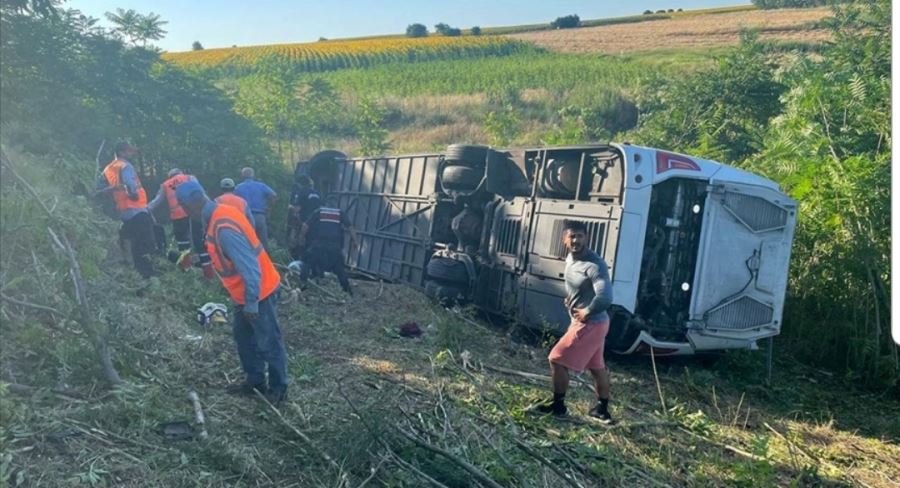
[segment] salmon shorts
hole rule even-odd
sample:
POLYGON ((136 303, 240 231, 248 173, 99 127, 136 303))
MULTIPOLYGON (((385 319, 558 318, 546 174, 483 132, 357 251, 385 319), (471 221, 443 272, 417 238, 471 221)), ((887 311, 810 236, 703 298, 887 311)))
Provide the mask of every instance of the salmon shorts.
POLYGON ((609 319, 584 323, 575 320, 572 321, 566 332, 552 349, 548 358, 550 362, 561 365, 570 370, 581 372, 587 369, 605 369, 604 354, 604 345, 606 336, 609 330, 609 319))

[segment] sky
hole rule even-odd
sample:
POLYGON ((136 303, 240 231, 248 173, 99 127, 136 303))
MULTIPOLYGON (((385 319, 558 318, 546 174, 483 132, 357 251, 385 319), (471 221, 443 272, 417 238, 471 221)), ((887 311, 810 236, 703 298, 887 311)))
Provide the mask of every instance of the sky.
POLYGON ((473 26, 487 27, 548 22, 560 16, 576 14, 583 19, 605 18, 639 14, 645 10, 674 9, 693 9, 748 4, 750 0, 592 0, 459 0, 455 1, 415 0, 376 1, 350 0, 312 1, 308 0, 206 1, 172 0, 69 0, 63 5, 102 20, 101 24, 109 26, 103 14, 118 8, 133 9, 142 14, 155 13, 168 23, 166 37, 155 44, 168 52, 190 50, 192 43, 197 40, 206 48, 317 41, 321 36, 329 39, 403 33, 410 23, 423 23, 431 32, 435 24, 443 22, 453 27, 466 28, 473 26))

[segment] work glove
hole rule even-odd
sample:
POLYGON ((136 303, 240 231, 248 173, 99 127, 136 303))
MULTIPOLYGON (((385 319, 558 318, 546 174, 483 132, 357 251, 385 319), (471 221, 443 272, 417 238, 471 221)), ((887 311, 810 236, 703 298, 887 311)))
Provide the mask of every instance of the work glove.
POLYGON ((192 252, 189 250, 184 250, 179 256, 177 263, 178 267, 183 271, 187 271, 192 265, 192 252))

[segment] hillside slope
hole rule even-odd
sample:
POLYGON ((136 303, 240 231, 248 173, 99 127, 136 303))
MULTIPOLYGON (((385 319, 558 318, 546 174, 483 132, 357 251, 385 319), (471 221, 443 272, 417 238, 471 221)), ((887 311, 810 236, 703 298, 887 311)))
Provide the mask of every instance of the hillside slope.
POLYGON ((819 27, 818 22, 831 13, 829 8, 793 9, 759 10, 684 16, 644 22, 514 34, 508 36, 516 39, 531 42, 550 50, 571 53, 597 53, 614 54, 665 49, 680 49, 737 45, 742 30, 758 31, 760 40, 812 45, 818 44, 830 38, 829 30, 819 27))
MULTIPOLYGON (((89 342, 69 311, 71 282, 46 236, 47 221, 34 211, 37 204, 4 164, 2 190, 4 240, 0 404, 0 480, 13 486, 409 486, 776 486, 796 482, 801 486, 890 486, 900 482, 899 405, 860 391, 839 379, 779 357, 772 386, 762 386, 763 353, 732 353, 707 370, 692 361, 658 362, 658 385, 650 358, 609 358, 613 374, 613 411, 620 424, 606 429, 577 416, 569 423, 526 415, 523 409, 547 395, 546 364, 547 343, 519 344, 500 325, 430 303, 419 293, 403 286, 356 281, 357 296, 347 301, 329 278, 303 292, 293 288, 294 278, 287 276, 279 307, 293 381, 289 402, 277 412, 261 401, 227 396, 223 387, 242 378, 228 326, 205 330, 193 322, 194 308, 207 301, 225 301, 219 284, 204 284, 197 274, 171 271, 143 286, 102 242, 114 240, 115 227, 70 196, 71 167, 90 168, 90 162, 56 163, 14 154, 15 168, 33 185, 71 236, 84 270, 89 304, 108 335, 114 362, 126 383, 109 391, 102 383, 89 342), (197 391, 205 412, 209 439, 169 440, 159 434, 160 423, 195 419, 188 392, 197 391), (417 322, 425 334, 410 340, 397 335, 398 324, 417 322), (28 254, 35 267, 10 266, 11 260, 28 254)), ((583 415, 593 398, 583 379, 576 379, 570 396, 572 411, 583 415)))

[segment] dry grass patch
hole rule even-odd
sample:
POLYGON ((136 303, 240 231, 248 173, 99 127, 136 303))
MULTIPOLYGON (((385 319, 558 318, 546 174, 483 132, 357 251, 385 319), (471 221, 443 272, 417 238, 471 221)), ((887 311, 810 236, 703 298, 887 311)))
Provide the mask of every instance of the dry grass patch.
POLYGON ((615 54, 662 49, 678 49, 733 45, 738 43, 741 31, 747 29, 758 30, 760 39, 812 43, 818 43, 831 38, 828 30, 815 28, 814 24, 830 14, 830 8, 796 9, 761 10, 690 16, 637 23, 515 34, 511 37, 536 43, 542 47, 556 51, 572 53, 596 53, 615 54))

